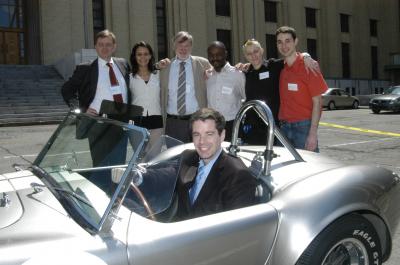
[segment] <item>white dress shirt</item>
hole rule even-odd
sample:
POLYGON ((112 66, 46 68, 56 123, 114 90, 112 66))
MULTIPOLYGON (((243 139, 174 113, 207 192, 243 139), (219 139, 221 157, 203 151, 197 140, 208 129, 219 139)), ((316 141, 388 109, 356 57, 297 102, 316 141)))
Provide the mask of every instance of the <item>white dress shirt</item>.
POLYGON ((233 67, 227 62, 220 72, 213 71, 206 81, 207 89, 207 95, 208 107, 212 108, 218 111, 225 117, 226 121, 234 120, 241 106, 242 100, 246 100, 245 91, 245 76, 242 72, 237 70, 233 67))
POLYGON ((95 109, 98 113, 100 110, 101 104, 103 100, 107 100, 114 101, 113 94, 119 91, 122 94, 123 102, 127 104, 127 89, 125 80, 121 72, 118 67, 114 62, 111 57, 110 63, 111 63, 119 85, 118 91, 114 91, 114 93, 111 89, 111 85, 109 75, 109 67, 106 65, 108 62, 99 57, 98 60, 98 79, 96 92, 93 100, 89 107, 90 108, 95 109))
POLYGON ((130 73, 130 80, 129 87, 132 94, 132 99, 131 104, 141 106, 144 108, 143 112, 143 116, 161 115, 160 94, 160 87, 159 74, 157 71, 155 74, 151 73, 147 85, 144 80, 137 74, 134 76, 130 73))
MULTIPOLYGON (((178 115, 177 108, 177 97, 178 85, 180 62, 183 62, 177 58, 172 61, 170 68, 168 88, 168 96, 167 113, 173 115, 178 115)), ((185 103, 186 107, 186 111, 185 116, 193 113, 199 109, 197 100, 195 94, 192 61, 190 56, 189 58, 185 60, 186 86, 185 103)))

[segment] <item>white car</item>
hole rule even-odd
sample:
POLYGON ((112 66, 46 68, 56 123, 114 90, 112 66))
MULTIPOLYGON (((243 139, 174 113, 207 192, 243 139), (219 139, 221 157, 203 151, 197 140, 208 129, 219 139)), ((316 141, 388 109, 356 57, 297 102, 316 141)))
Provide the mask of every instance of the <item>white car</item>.
MULTIPOLYGON (((146 147, 149 136, 147 130, 133 125, 71 112, 50 139, 29 169, 0 175, 0 265, 13 265, 82 264, 89 265, 151 265, 158 264, 169 265, 206 264, 214 265, 303 264, 381 264, 390 257, 393 235, 400 218, 400 179, 395 173, 379 167, 364 165, 344 165, 316 153, 294 149, 276 128, 271 112, 264 102, 251 101, 244 104, 235 121, 232 142, 224 145, 227 152, 242 159, 259 183, 255 192, 260 200, 254 205, 186 220, 176 220, 177 196, 175 189, 182 150, 194 148, 193 144, 180 144, 176 140, 164 137, 148 151, 146 147), (238 132, 241 120, 248 109, 254 109, 269 126, 265 146, 238 145, 238 132), (102 166, 93 166, 90 150, 97 144, 115 142, 115 137, 110 132, 124 132, 114 148, 123 148, 127 155, 122 163, 112 163, 102 166), (283 146, 272 146, 276 136, 283 146), (87 126, 83 136, 81 126, 87 126), (104 180, 111 185, 103 186, 104 180)), ((108 162, 115 158, 104 156, 108 162)))
POLYGON ((325 107, 330 110, 333 110, 339 108, 350 108, 357 109, 359 106, 359 102, 360 102, 358 98, 354 96, 351 96, 349 93, 342 89, 336 88, 330 88, 323 94, 322 95, 323 103, 323 107, 325 107))

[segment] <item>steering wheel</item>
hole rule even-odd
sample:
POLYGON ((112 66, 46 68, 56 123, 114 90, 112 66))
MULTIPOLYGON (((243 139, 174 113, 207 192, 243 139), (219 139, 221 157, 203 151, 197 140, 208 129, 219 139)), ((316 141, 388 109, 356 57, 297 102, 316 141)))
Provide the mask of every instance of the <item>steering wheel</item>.
POLYGON ((143 193, 140 190, 134 183, 131 183, 130 186, 133 191, 137 196, 140 200, 149 216, 152 220, 156 221, 155 215, 143 193))
MULTIPOLYGON (((155 220, 155 215, 148 202, 148 201, 144 195, 138 187, 143 181, 142 171, 140 171, 145 169, 138 165, 136 169, 132 170, 129 174, 134 174, 131 181, 130 186, 133 192, 137 197, 145 209, 145 210, 149 217, 153 220, 155 220)), ((121 178, 124 173, 126 169, 127 168, 113 168, 112 170, 112 174, 111 178, 113 183, 119 183, 121 180, 121 178)))

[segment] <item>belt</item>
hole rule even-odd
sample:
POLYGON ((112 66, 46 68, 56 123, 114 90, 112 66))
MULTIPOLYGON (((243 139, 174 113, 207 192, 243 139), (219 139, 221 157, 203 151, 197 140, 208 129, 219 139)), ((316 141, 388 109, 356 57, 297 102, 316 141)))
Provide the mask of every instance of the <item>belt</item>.
POLYGON ((191 116, 192 115, 173 115, 167 114, 167 118, 182 120, 189 120, 191 116))

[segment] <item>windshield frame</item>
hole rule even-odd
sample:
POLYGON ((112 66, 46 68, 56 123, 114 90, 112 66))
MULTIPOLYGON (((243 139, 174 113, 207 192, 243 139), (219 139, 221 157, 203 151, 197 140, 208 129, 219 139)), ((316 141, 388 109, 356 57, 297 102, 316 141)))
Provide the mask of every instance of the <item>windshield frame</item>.
POLYGON ((144 150, 148 142, 149 134, 147 129, 130 124, 114 120, 71 111, 68 114, 50 138, 41 151, 33 163, 32 168, 32 172, 39 177, 44 179, 49 189, 59 201, 64 208, 71 216, 79 224, 90 233, 103 232, 109 231, 121 205, 132 181, 133 175, 128 173, 135 169, 140 161, 144 150), (97 122, 119 127, 126 131, 131 131, 139 134, 142 138, 135 148, 131 157, 126 159, 127 164, 126 169, 111 197, 103 214, 99 215, 100 221, 93 220, 80 206, 78 203, 65 193, 58 190, 63 188, 57 180, 51 174, 41 167, 41 163, 51 149, 65 127, 71 126, 72 122, 76 121, 78 117, 84 117, 97 122))

